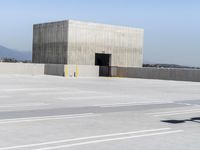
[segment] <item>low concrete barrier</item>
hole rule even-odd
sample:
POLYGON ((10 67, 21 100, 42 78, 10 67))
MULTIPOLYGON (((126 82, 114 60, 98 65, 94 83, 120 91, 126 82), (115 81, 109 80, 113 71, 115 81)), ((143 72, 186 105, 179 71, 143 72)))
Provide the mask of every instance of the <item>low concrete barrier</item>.
MULTIPOLYGON (((36 64, 26 63, 0 63, 0 74, 15 74, 36 75, 53 75, 71 77, 98 77, 99 75, 99 66, 76 65, 72 65, 50 64, 36 64)), ((154 68, 131 68, 115 67, 111 67, 111 76, 114 77, 125 77, 134 78, 155 79, 168 80, 187 81, 191 81, 200 82, 200 70, 196 69, 176 69, 154 68)))
POLYGON ((99 75, 99 66, 95 66, 83 65, 65 65, 65 76, 68 77, 98 77, 99 75))
POLYGON ((45 64, 44 70, 44 74, 48 75, 63 76, 64 76, 64 66, 66 65, 60 64, 45 64))
POLYGON ((99 75, 99 67, 97 66, 78 65, 72 65, 54 64, 41 64, 23 63, 0 63, 0 74, 17 74, 36 75, 54 75, 58 76, 75 77, 98 77, 99 75))
POLYGON ((130 68, 116 67, 112 67, 111 70, 111 76, 116 77, 123 77, 136 78, 153 79, 169 80, 186 81, 191 81, 200 82, 200 70, 196 69, 175 69, 157 68, 130 68))
POLYGON ((0 63, 0 74, 17 74, 32 75, 44 75, 44 69, 45 65, 43 64, 35 64, 25 63, 27 64, 23 63, 0 63))

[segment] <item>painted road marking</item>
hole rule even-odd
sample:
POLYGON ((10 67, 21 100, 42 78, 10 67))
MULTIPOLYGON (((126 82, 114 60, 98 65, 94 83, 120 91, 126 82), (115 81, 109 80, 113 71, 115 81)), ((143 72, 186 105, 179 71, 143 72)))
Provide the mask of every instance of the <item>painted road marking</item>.
POLYGON ((199 104, 195 104, 187 103, 178 103, 178 102, 175 104, 179 104, 189 106, 197 106, 198 108, 199 104))
MULTIPOLYGON (((31 144, 15 146, 10 147, 0 148, 0 150, 8 150, 15 149, 26 148, 30 148, 40 146, 46 146, 54 144, 60 144, 68 142, 74 142, 84 140, 89 140, 101 138, 108 138, 116 136, 127 136, 133 134, 150 133, 155 134, 157 133, 151 133, 154 132, 158 132, 157 134, 164 131, 175 132, 173 131, 168 131, 172 129, 170 128, 159 128, 157 129, 142 130, 136 131, 126 132, 116 133, 100 135, 91 136, 78 138, 69 139, 56 141, 45 142, 41 143, 31 144)), ((140 135, 135 135, 138 136, 142 136, 140 135)))
POLYGON ((43 91, 56 90, 58 89, 54 88, 12 88, 14 89, 10 88, 8 89, 2 89, 2 91, 11 92, 25 91, 41 91, 42 90, 43 91))
POLYGON ((152 113, 148 113, 148 115, 152 115, 156 117, 167 116, 177 115, 188 114, 199 113, 200 111, 200 109, 192 109, 190 110, 181 110, 175 111, 161 112, 152 113))
POLYGON ((35 150, 49 150, 61 148, 66 148, 78 146, 92 144, 96 144, 106 142, 116 141, 123 140, 131 139, 136 138, 147 137, 159 135, 173 134, 178 133, 185 132, 182 130, 173 130, 175 131, 163 132, 154 133, 146 134, 138 135, 128 136, 116 138, 111 138, 99 140, 94 140, 85 142, 81 142, 72 144, 61 145, 57 146, 48 147, 36 149, 32 149, 35 150))
POLYGON ((112 98, 131 98, 128 96, 120 96, 108 95, 104 96, 101 95, 97 96, 89 96, 75 97, 60 98, 56 98, 60 100, 82 100, 93 99, 97 99, 112 98))
POLYGON ((199 111, 195 111, 187 112, 173 113, 165 114, 157 115, 153 115, 156 117, 169 116, 178 115, 189 114, 200 113, 200 109, 199 111))
POLYGON ((178 104, 189 106, 196 105, 196 104, 184 103, 175 103, 178 104))
POLYGON ((66 94, 77 94, 75 95, 80 94, 87 94, 85 93, 90 94, 91 92, 91 94, 95 93, 95 94, 100 92, 90 91, 62 91, 60 92, 41 92, 33 93, 29 93, 29 95, 37 95, 35 96, 40 95, 50 95, 63 94, 61 95, 66 94))
POLYGON ((54 120, 67 119, 80 118, 93 117, 100 116, 100 114, 86 113, 85 114, 81 114, 69 115, 63 115, 53 116, 37 117, 29 117, 25 118, 9 119, 2 119, 0 120, 0 124, 15 123, 29 122, 42 121, 54 120))
POLYGON ((177 113, 182 112, 195 111, 199 111, 200 109, 200 108, 196 109, 198 108, 193 109, 195 108, 191 109, 188 109, 184 110, 186 109, 172 111, 166 111, 156 112, 148 113, 146 114, 153 115, 165 114, 172 113, 177 113))
POLYGON ((135 105, 136 106, 145 105, 160 104, 165 104, 174 103, 170 101, 166 102, 160 102, 156 101, 154 102, 137 102, 139 103, 135 102, 119 103, 110 104, 96 105, 92 105, 94 106, 98 107, 96 106, 103 107, 115 107, 126 106, 135 105))
POLYGON ((45 91, 58 91, 63 90, 61 91, 65 90, 70 91, 75 91, 73 90, 77 91, 81 91, 81 90, 73 88, 58 88, 60 87, 56 88, 44 88, 37 87, 33 88, 10 88, 4 89, 6 88, 2 89, 1 90, 1 91, 8 92, 16 92, 31 91, 40 91, 38 92, 45 91))
POLYGON ((49 105, 45 103, 20 103, 22 104, 19 103, 17 104, 8 104, 0 105, 0 108, 4 108, 15 107, 27 107, 40 106, 49 105))
POLYGON ((9 98, 13 96, 4 95, 1 95, 0 98, 9 98))

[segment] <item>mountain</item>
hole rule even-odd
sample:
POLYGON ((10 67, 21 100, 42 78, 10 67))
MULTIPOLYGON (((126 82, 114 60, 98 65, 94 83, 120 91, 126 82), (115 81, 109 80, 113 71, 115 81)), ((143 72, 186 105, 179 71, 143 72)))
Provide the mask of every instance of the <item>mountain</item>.
POLYGON ((31 52, 27 52, 21 51, 10 49, 0 45, 0 58, 14 58, 14 59, 23 61, 26 60, 31 60, 32 58, 31 59, 32 55, 31 52))

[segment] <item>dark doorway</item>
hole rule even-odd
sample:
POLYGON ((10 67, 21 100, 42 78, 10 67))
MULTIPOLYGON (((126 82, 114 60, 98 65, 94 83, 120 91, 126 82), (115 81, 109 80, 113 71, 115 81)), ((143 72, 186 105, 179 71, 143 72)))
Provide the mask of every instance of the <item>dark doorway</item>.
POLYGON ((110 68, 111 58, 111 54, 104 54, 96 53, 95 56, 95 65, 98 65, 99 67, 99 75, 102 76, 110 76, 110 68))

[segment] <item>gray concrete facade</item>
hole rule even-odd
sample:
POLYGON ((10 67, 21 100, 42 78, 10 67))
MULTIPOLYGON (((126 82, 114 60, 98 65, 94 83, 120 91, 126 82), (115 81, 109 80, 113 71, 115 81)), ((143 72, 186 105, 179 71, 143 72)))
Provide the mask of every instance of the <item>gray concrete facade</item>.
POLYGON ((43 63, 64 64, 87 65, 95 65, 95 54, 110 54, 111 56, 109 66, 130 67, 142 67, 143 61, 143 42, 144 30, 140 29, 110 25, 99 24, 95 23, 83 22, 71 20, 57 22, 41 24, 34 25, 33 38, 33 63, 43 63))
POLYGON ((67 60, 67 47, 68 27, 68 22, 66 21, 61 21, 63 22, 50 23, 34 25, 33 30, 33 44, 32 61, 35 63, 42 63, 61 64, 66 64, 67 60))

